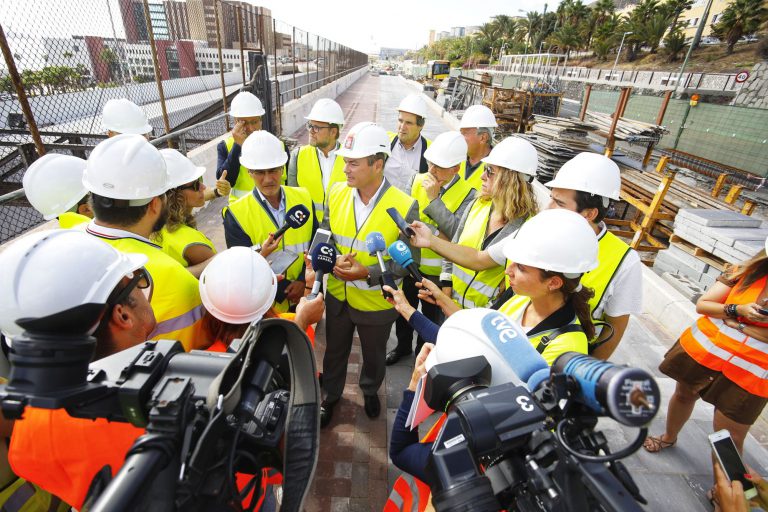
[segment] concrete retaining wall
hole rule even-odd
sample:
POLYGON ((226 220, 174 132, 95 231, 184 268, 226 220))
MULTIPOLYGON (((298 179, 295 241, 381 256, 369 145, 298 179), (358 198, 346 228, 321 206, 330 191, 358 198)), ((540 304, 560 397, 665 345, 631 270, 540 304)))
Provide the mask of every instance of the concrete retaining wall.
POLYGON ((765 93, 768 88, 768 62, 760 62, 755 64, 750 73, 750 76, 734 99, 731 105, 768 109, 768 94, 765 93))

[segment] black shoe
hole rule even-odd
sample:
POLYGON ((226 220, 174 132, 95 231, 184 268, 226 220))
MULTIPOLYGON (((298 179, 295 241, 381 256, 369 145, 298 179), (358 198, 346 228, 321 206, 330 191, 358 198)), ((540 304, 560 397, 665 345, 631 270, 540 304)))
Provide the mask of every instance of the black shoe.
POLYGON ((370 418, 377 418, 380 414, 380 403, 379 399, 377 395, 364 395, 364 408, 366 415, 370 418))
POLYGON ((396 348, 387 353, 385 361, 386 365, 389 366, 393 365, 399 361, 403 357, 410 355, 410 351, 406 352, 399 352, 396 348))
POLYGON ((333 409, 338 402, 329 402, 323 401, 320 408, 320 424, 321 428, 325 427, 331 422, 333 414, 333 409))

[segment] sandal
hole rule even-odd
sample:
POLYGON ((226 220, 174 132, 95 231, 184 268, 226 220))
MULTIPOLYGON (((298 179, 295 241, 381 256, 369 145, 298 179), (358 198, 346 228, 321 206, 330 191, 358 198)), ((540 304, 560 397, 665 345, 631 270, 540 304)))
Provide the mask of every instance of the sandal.
POLYGON ((659 436, 649 436, 644 440, 643 446, 646 451, 650 453, 657 453, 667 448, 669 448, 675 445, 675 442, 669 442, 662 439, 661 435, 659 436))

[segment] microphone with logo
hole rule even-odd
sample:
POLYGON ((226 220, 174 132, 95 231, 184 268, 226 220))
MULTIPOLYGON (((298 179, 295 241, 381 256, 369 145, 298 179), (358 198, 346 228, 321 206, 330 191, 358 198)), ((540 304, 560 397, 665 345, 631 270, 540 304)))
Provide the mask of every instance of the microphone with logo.
POLYGON ((316 246, 311 255, 311 261, 312 267, 315 271, 315 280, 311 292, 307 297, 307 300, 314 300, 318 295, 322 286, 323 276, 332 272, 336 261, 336 250, 332 245, 325 243, 321 243, 316 246))
POLYGON ((285 233, 289 229, 297 229, 303 226, 310 218, 310 212, 306 206, 300 204, 292 207, 286 212, 285 219, 285 223, 273 235, 273 239, 277 239, 285 233))
POLYGON ((401 240, 397 240, 388 246, 388 252, 393 261, 408 271, 411 276, 415 281, 420 283, 423 278, 418 269, 418 268, 413 259, 411 251, 407 244, 401 240))
POLYGON ((387 248, 385 239, 381 233, 373 231, 366 238, 366 246, 371 256, 376 256, 378 260, 379 266, 381 271, 380 284, 382 287, 382 293, 385 298, 391 298, 391 294, 383 290, 383 286, 387 285, 393 288, 397 288, 397 286, 392 275, 387 268, 383 260, 383 256, 387 248))

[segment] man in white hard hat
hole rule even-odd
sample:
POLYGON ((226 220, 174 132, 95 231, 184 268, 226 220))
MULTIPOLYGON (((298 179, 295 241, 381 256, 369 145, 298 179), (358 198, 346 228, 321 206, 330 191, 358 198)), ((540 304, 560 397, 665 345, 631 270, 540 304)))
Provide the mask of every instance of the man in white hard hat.
POLYGON ((398 121, 397 132, 389 132, 391 155, 388 159, 383 174, 392 185, 405 192, 410 192, 409 187, 410 180, 414 174, 427 172, 427 162, 423 155, 431 142, 421 135, 426 119, 428 107, 422 94, 417 93, 405 97, 398 106, 398 121))
POLYGON ((274 242, 272 234, 285 225, 286 211, 298 205, 303 205, 309 209, 310 218, 299 228, 287 230, 277 242, 281 257, 294 258, 285 271, 285 279, 281 281, 275 304, 277 312, 286 312, 291 304, 297 304, 304 294, 306 283, 303 253, 309 249, 309 244, 317 227, 317 223, 311 210, 311 195, 305 188, 281 186, 281 178, 288 157, 279 139, 267 131, 261 130, 250 134, 243 145, 239 163, 247 169, 255 185, 250 193, 223 210, 225 235, 227 247, 241 246, 250 247, 267 242, 274 242))
POLYGON ((498 126, 493 112, 487 107, 483 105, 472 105, 465 111, 460 122, 460 131, 466 140, 468 148, 466 161, 462 163, 459 173, 474 189, 479 191, 482 185, 481 177, 484 170, 482 159, 488 156, 493 146, 494 129, 498 126))
MULTIPOLYGON (((419 205, 421 221, 437 230, 445 238, 452 239, 455 233, 462 215, 475 196, 475 190, 464 180, 458 176, 460 164, 466 159, 467 145, 460 132, 450 131, 438 135, 426 151, 424 155, 428 162, 428 173, 413 176, 410 192, 412 197, 416 199, 419 205)), ((399 359, 411 353, 413 338, 413 329, 403 317, 399 316, 396 321, 397 347, 388 353, 386 360, 387 365, 395 364, 399 359)), ((423 276, 438 284, 443 260, 440 256, 429 249, 421 250, 420 272, 423 276)), ((418 291, 414 279, 409 275, 403 279, 403 293, 414 308, 419 304, 418 291)), ((442 317, 439 307, 426 301, 421 301, 422 313, 432 321, 439 324, 442 317)), ((414 353, 418 354, 425 341, 419 334, 414 353)))
MULTIPOLYGON (((409 222, 418 219, 418 203, 406 194, 392 186, 384 176, 384 168, 390 149, 388 137, 384 129, 374 123, 364 122, 356 125, 349 131, 339 151, 345 162, 346 183, 335 184, 331 189, 321 227, 331 231, 339 257, 332 275, 329 275, 326 299, 326 349, 323 361, 323 402, 321 406, 321 427, 330 424, 334 407, 341 398, 346 379, 348 360, 355 328, 358 332, 362 351, 362 361, 359 383, 364 395, 365 412, 371 419, 379 416, 381 408, 377 394, 385 375, 386 344, 397 313, 383 297, 380 284, 381 272, 376 254, 368 254, 365 238, 378 231, 387 246, 403 238, 386 210, 393 207, 409 222)), ((401 278, 407 272, 392 262, 385 252, 382 256, 389 272, 401 278)), ((420 251, 414 250, 414 260, 418 264, 420 251)))
MULTIPOLYGON (((593 319, 607 322, 612 328, 600 330, 596 340, 590 340, 590 354, 601 359, 608 359, 621 341, 628 324, 630 315, 640 313, 642 309, 642 264, 638 254, 616 236, 609 232, 603 220, 611 200, 619 200, 621 181, 619 168, 613 161, 602 155, 591 153, 581 153, 564 164, 553 181, 546 184, 552 190, 549 208, 562 208, 577 212, 588 220, 599 241, 598 267, 584 275, 581 282, 595 291, 595 295, 589 303, 593 319)), ((428 226, 413 225, 418 235, 410 240, 413 244, 423 247, 427 247, 461 265, 474 270, 481 270, 505 264, 504 238, 483 251, 456 245, 431 235, 428 226)))
POLYGON ((155 287, 151 302, 158 323, 151 337, 155 339, 175 339, 180 341, 188 351, 204 341, 200 336, 202 311, 197 280, 190 271, 165 253, 149 239, 152 232, 158 231, 163 227, 167 213, 166 190, 179 185, 170 181, 165 161, 160 151, 138 135, 120 135, 101 142, 95 147, 88 160, 82 183, 91 193, 90 203, 94 216, 85 231, 124 252, 145 254, 148 258, 146 266, 155 287))
POLYGON ((108 100, 103 109, 102 118, 103 127, 109 137, 121 134, 131 134, 142 135, 148 138, 152 131, 152 127, 148 122, 147 118, 143 110, 137 105, 129 100, 124 98, 108 100))
POLYGON ((48 153, 32 163, 26 171, 23 178, 23 186, 26 197, 32 206, 43 215, 44 220, 58 219, 60 227, 66 229, 89 222, 93 215, 88 204, 88 192, 81 181, 86 165, 86 161, 78 157, 54 153, 48 153))
POLYGON ((291 152, 287 173, 287 185, 303 187, 307 189, 311 195, 317 220, 321 222, 327 196, 332 184, 345 181, 343 158, 338 155, 340 131, 344 123, 344 117, 341 107, 334 100, 327 98, 321 98, 315 103, 306 119, 306 125, 309 136, 309 144, 295 149, 291 152))

